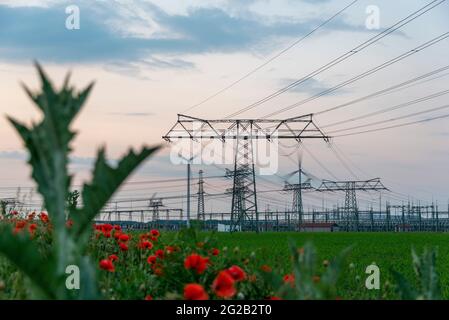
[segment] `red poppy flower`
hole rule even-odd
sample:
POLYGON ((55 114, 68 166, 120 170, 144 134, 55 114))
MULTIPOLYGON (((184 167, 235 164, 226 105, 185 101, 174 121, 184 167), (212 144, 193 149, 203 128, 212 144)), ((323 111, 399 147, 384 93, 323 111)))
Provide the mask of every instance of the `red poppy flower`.
POLYGON ((119 243, 120 250, 123 251, 128 251, 128 246, 124 243, 119 243))
POLYGON ((206 269, 209 262, 209 258, 205 258, 197 254, 192 254, 186 258, 184 262, 184 266, 187 270, 191 269, 195 270, 197 274, 202 274, 206 269))
POLYGON ((244 270, 243 270, 239 267, 235 265, 234 265, 227 269, 227 271, 235 281, 240 281, 245 279, 246 278, 246 274, 244 270))
POLYGON ((185 285, 184 290, 184 299, 187 300, 207 300, 210 298, 209 297, 202 285, 192 283, 190 284, 185 285))
POLYGON ((44 223, 48 223, 49 222, 49 218, 47 214, 43 212, 41 212, 39 216, 40 220, 44 223))
POLYGON ((67 228, 71 228, 73 225, 73 220, 69 219, 66 221, 66 226, 67 228))
POLYGON ((164 251, 160 249, 159 249, 155 251, 155 254, 158 258, 163 259, 164 257, 164 251))
POLYGON ((147 295, 145 298, 145 300, 149 301, 153 300, 153 297, 151 295, 147 295))
POLYGON ((119 240, 125 242, 129 241, 130 238, 129 235, 126 234, 122 234, 119 236, 119 240))
POLYGON ((117 255, 113 254, 109 256, 109 260, 113 262, 118 261, 119 259, 117 255))
POLYGON ((262 265, 261 268, 261 269, 263 272, 267 272, 268 273, 272 271, 272 268, 270 266, 266 265, 262 265))
POLYGON ((102 226, 102 230, 105 232, 111 232, 113 230, 113 226, 110 224, 103 224, 102 226))
POLYGON ((292 274, 286 274, 283 278, 284 283, 287 283, 293 286, 295 283, 295 276, 292 274))
POLYGON ((272 296, 267 299, 269 300, 282 300, 282 298, 276 296, 272 296))
POLYGON ((37 228, 37 224, 33 224, 35 223, 29 225, 29 230, 30 234, 34 235, 34 233, 37 228))
POLYGON ((151 250, 153 247, 153 243, 149 241, 145 240, 146 241, 140 241, 138 245, 139 248, 142 249, 147 249, 151 250))
POLYGON ((115 225, 113 226, 114 230, 119 231, 121 231, 121 226, 119 225, 115 225))
POLYGON ((211 251, 211 255, 215 256, 219 255, 220 251, 219 249, 215 248, 214 247, 211 251))
POLYGON ((147 258, 147 262, 151 265, 155 264, 157 260, 157 257, 154 255, 152 255, 147 258))
POLYGON ((154 229, 150 231, 150 234, 155 237, 159 237, 160 236, 160 232, 158 230, 154 229))
POLYGON ((21 221, 16 222, 15 227, 16 229, 20 230, 24 228, 26 226, 27 222, 23 220, 21 221))
POLYGON ((18 215, 19 214, 18 211, 14 210, 10 212, 12 213, 10 214, 14 215, 18 215))
POLYGON ((104 232, 103 234, 106 238, 110 238, 111 237, 111 233, 109 232, 104 232))
POLYGON ((164 274, 162 266, 158 264, 158 265, 153 266, 152 271, 153 269, 154 274, 158 276, 162 276, 164 274))
POLYGON ((99 265, 102 270, 105 270, 110 272, 114 272, 115 270, 115 268, 111 260, 107 259, 104 259, 100 261, 99 265))
POLYGON ((122 232, 120 231, 115 231, 114 234, 114 238, 119 241, 122 234, 122 232))
POLYGON ((151 241, 156 242, 158 241, 158 237, 156 236, 151 236, 150 239, 151 241))
POLYGON ((175 248, 171 246, 166 246, 166 247, 165 249, 167 254, 171 254, 171 253, 175 252, 175 248))
POLYGON ((228 271, 225 270, 220 272, 213 282, 212 287, 212 288, 217 296, 223 298, 229 298, 233 297, 236 293, 236 289, 234 285, 235 281, 228 272, 228 271))

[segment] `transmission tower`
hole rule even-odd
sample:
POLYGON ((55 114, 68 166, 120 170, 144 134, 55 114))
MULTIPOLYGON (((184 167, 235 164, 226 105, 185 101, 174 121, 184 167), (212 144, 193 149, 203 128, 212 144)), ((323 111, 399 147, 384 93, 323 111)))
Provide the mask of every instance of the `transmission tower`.
POLYGON ((204 190, 204 185, 203 170, 199 170, 198 190, 198 194, 197 192, 198 198, 198 204, 197 215, 199 220, 205 220, 205 209, 204 190))
POLYGON ((308 178, 304 183, 302 180, 302 175, 306 175, 302 168, 302 153, 299 159, 299 169, 289 174, 288 177, 292 177, 293 175, 298 174, 298 183, 292 184, 286 181, 284 186, 283 191, 288 192, 293 192, 292 210, 294 214, 292 220, 297 221, 299 231, 301 229, 301 225, 303 221, 303 211, 302 190, 310 190, 314 189, 309 181, 312 179, 308 178))
POLYGON ((273 141, 279 139, 287 139, 296 140, 298 143, 306 139, 321 139, 328 142, 329 138, 317 127, 312 118, 312 114, 282 120, 262 119, 233 119, 207 120, 183 115, 179 115, 176 123, 163 138, 170 142, 185 139, 190 139, 196 141, 203 140, 219 140, 224 143, 228 140, 235 141, 234 162, 234 170, 227 170, 226 175, 233 179, 231 213, 230 231, 251 230, 258 232, 260 227, 258 214, 255 172, 255 163, 253 142, 259 140, 273 141))
POLYGON ((162 199, 155 198, 156 194, 153 194, 152 198, 150 200, 149 207, 151 208, 152 214, 152 222, 154 223, 158 221, 159 219, 160 207, 162 207, 163 206, 162 199))
POLYGON ((380 178, 373 179, 364 181, 335 181, 323 180, 321 186, 315 190, 321 192, 326 192, 345 191, 345 197, 344 216, 348 229, 358 230, 359 222, 359 213, 358 208, 356 191, 376 191, 389 190, 381 183, 380 178))

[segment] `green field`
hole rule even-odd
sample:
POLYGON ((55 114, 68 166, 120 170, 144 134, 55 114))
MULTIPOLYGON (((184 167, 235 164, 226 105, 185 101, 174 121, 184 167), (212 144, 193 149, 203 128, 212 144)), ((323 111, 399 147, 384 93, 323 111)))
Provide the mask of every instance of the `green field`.
POLYGON ((392 281, 391 269, 403 274, 412 281, 416 279, 412 266, 411 250, 413 246, 419 254, 425 248, 437 248, 437 268, 441 281, 442 291, 445 299, 449 299, 449 234, 441 233, 269 233, 253 234, 245 233, 225 234, 221 233, 216 235, 219 239, 219 243, 230 248, 238 247, 241 251, 249 254, 253 251, 257 252, 258 257, 275 267, 284 268, 285 272, 289 272, 290 260, 288 243, 291 238, 300 246, 309 241, 316 247, 319 262, 331 258, 347 247, 353 246, 346 264, 346 269, 343 273, 339 289, 340 295, 346 299, 382 298, 389 299, 397 297, 392 287, 387 284, 392 281), (366 277, 365 268, 373 262, 379 266, 381 273, 381 290, 366 290, 364 284, 366 277), (355 264, 355 268, 349 268, 350 263, 355 264))

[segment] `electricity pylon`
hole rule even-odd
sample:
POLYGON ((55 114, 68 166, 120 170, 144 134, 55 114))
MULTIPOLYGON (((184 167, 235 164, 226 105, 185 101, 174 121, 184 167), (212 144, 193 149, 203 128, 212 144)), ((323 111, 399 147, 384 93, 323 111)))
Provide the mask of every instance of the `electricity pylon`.
POLYGON ((306 181, 302 182, 302 175, 307 175, 302 169, 302 152, 300 152, 298 162, 298 170, 294 171, 287 175, 286 180, 295 175, 298 174, 298 183, 293 184, 286 181, 284 186, 283 191, 288 192, 293 192, 292 211, 294 214, 291 219, 297 222, 298 230, 301 230, 301 225, 303 221, 303 209, 302 190, 310 190, 314 189, 310 182, 311 180, 308 176, 306 181))
POLYGON ((207 120, 180 114, 176 123, 163 138, 167 141, 172 142, 177 140, 188 139, 196 141, 205 140, 219 140, 224 143, 229 140, 235 141, 234 162, 234 170, 227 170, 227 176, 233 179, 231 212, 230 231, 246 230, 259 231, 259 218, 257 204, 257 198, 255 172, 255 162, 253 142, 262 140, 271 141, 279 139, 286 139, 295 140, 299 143, 306 139, 321 139, 329 143, 329 137, 324 134, 313 121, 312 114, 282 120, 266 119, 229 119, 207 120))
POLYGON ((358 230, 359 220, 357 198, 356 191, 378 191, 389 190, 381 183, 380 178, 376 178, 371 180, 361 181, 335 181, 323 180, 319 188, 316 189, 316 191, 323 192, 331 191, 329 192, 341 191, 345 191, 345 201, 344 214, 348 227, 353 229, 358 230))
POLYGON ((199 170, 198 190, 198 202, 197 215, 199 220, 205 220, 205 209, 204 190, 204 185, 203 170, 199 170))
POLYGON ((159 213, 160 213, 159 209, 163 206, 162 199, 158 198, 155 198, 156 194, 157 193, 154 193, 150 200, 149 207, 151 208, 152 214, 152 222, 154 223, 158 221, 159 219, 159 213))

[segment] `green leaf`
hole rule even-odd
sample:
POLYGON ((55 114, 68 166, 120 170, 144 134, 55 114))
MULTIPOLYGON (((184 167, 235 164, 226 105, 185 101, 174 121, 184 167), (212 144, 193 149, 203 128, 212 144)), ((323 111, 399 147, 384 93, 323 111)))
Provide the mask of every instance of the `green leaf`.
POLYGON ((56 286, 54 275, 56 270, 54 270, 54 259, 52 255, 47 256, 43 256, 38 247, 29 237, 26 230, 18 234, 14 234, 10 225, 2 224, 0 227, 0 253, 10 260, 14 264, 28 277, 44 296, 44 298, 54 299, 56 298, 55 294, 56 286))

